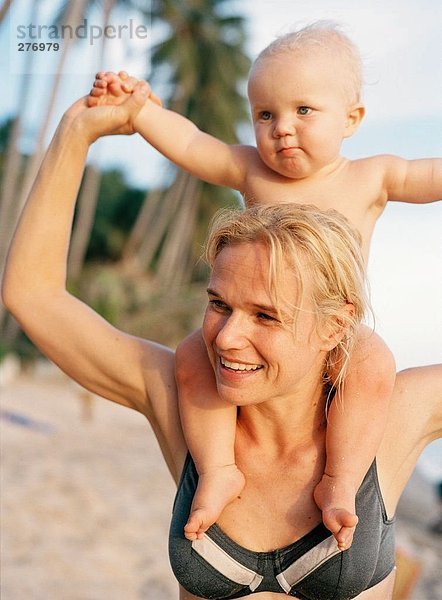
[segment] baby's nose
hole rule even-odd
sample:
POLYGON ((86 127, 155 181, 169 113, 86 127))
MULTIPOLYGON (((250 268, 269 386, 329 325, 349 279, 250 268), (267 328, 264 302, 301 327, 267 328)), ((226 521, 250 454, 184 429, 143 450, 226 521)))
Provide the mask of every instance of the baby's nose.
POLYGON ((274 137, 281 137, 287 135, 294 135, 296 131, 295 123, 292 118, 286 117, 278 119, 275 123, 274 128, 274 137))

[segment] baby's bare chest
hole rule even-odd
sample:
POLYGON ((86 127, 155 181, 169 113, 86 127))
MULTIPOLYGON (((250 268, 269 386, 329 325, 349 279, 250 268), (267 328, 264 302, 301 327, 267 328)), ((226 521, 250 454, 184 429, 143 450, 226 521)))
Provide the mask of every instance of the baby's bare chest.
POLYGON ((319 180, 292 180, 276 176, 259 175, 250 179, 244 195, 244 200, 247 206, 259 204, 267 204, 294 203, 315 205, 321 210, 335 209, 346 217, 361 234, 363 238, 364 246, 368 247, 376 221, 382 212, 384 204, 381 193, 380 187, 376 181, 368 181, 364 178, 350 177, 342 175, 332 176, 319 180))

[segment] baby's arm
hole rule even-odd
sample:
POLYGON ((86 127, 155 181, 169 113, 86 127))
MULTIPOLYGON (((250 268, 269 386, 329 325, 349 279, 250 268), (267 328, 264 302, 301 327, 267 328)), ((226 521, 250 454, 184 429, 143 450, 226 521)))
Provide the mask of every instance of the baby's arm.
POLYGON ((435 158, 411 160, 407 160, 394 156, 383 156, 385 171, 385 176, 384 178, 387 196, 388 200, 415 203, 428 203, 442 199, 442 159, 435 158))
POLYGON ((183 341, 178 347, 176 353, 176 378, 178 383, 180 416, 186 441, 199 475, 199 480, 188 521, 185 527, 185 535, 190 541, 198 538, 215 522, 226 505, 239 495, 244 485, 244 477, 235 464, 234 446, 236 430, 237 411, 236 407, 222 401, 218 394, 214 375, 200 331, 198 330, 183 341))
MULTIPOLYGON (((213 184, 226 186, 242 191, 244 190, 247 169, 252 157, 256 157, 256 151, 253 147, 237 145, 228 145, 214 137, 201 131, 190 120, 175 112, 163 108, 155 95, 151 95, 152 101, 146 103, 141 114, 140 112, 134 121, 135 128, 149 143, 170 160, 198 178, 213 184)), ((137 81, 122 72, 118 75, 111 73, 99 73, 91 93, 91 105, 96 102, 113 104, 122 102, 131 91, 132 85, 137 81)))
MULTIPOLYGON (((356 522, 355 513, 355 495, 378 450, 385 428, 390 398, 394 387, 396 372, 395 361, 390 351, 380 337, 365 326, 361 326, 351 358, 343 389, 334 398, 329 411, 326 444, 327 458, 324 476, 315 491, 315 499, 322 511, 324 523, 336 537, 340 549, 348 548, 351 543, 356 522)), ((337 373, 330 372, 332 382, 336 379, 337 373)))

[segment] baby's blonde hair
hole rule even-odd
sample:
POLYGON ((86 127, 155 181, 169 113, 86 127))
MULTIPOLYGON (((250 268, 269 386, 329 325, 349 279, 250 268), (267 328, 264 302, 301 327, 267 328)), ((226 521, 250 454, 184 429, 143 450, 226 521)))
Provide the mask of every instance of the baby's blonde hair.
POLYGON ((287 204, 257 206, 246 209, 226 209, 219 212, 213 220, 205 250, 206 261, 213 267, 216 258, 223 248, 230 245, 251 242, 264 244, 269 250, 269 290, 276 309, 281 305, 281 301, 293 296, 282 279, 283 266, 292 267, 298 282, 296 293, 297 301, 293 308, 295 325, 297 312, 302 309, 306 292, 310 291, 309 301, 313 307, 318 327, 329 324, 340 326, 344 334, 338 345, 329 352, 324 366, 326 374, 337 366, 339 374, 334 381, 335 388, 340 388, 343 384, 356 331, 369 306, 366 282, 365 266, 360 243, 360 235, 341 214, 334 210, 321 211, 315 206, 291 203, 287 204), (343 310, 347 304, 353 305, 353 311, 343 310))
POLYGON ((358 48, 352 41, 341 29, 340 25, 332 21, 321 20, 301 29, 279 36, 260 53, 252 65, 251 74, 256 65, 265 59, 283 53, 295 53, 296 51, 321 50, 325 51, 327 55, 335 60, 336 70, 341 69, 344 83, 344 90, 349 102, 360 102, 363 74, 362 62, 358 48))

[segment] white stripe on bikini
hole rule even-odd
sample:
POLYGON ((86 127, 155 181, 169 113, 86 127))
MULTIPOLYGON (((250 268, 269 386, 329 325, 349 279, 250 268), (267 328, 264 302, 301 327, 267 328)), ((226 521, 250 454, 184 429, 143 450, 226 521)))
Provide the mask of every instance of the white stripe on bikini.
POLYGON ((286 569, 276 576, 279 584, 287 594, 293 587, 319 567, 327 560, 341 551, 337 547, 336 541, 333 536, 330 536, 307 552, 286 569))
POLYGON ((228 554, 209 537, 206 532, 203 538, 192 542, 192 548, 213 567, 224 576, 236 583, 248 586, 252 592, 259 586, 264 576, 262 576, 240 563, 228 554))

